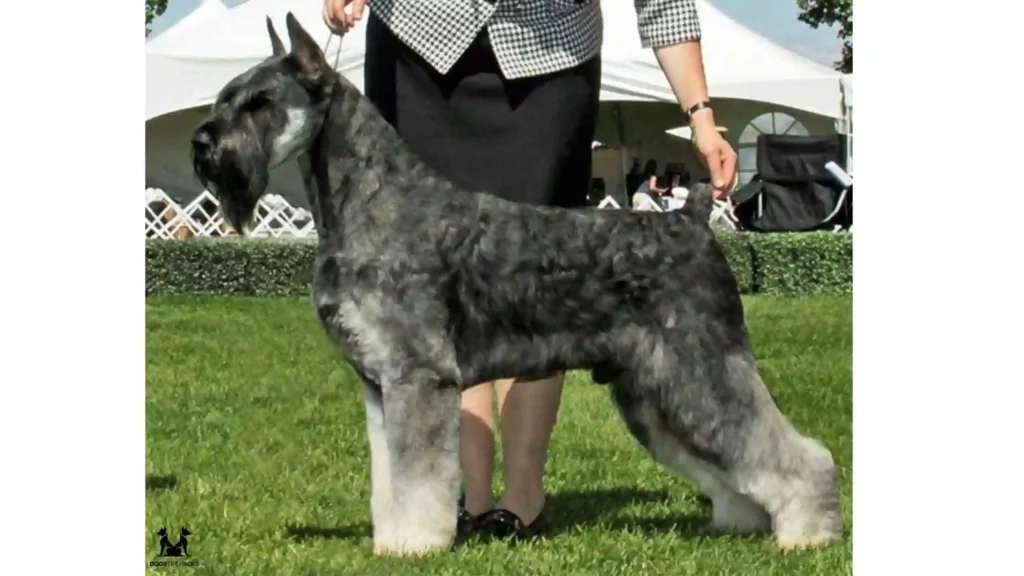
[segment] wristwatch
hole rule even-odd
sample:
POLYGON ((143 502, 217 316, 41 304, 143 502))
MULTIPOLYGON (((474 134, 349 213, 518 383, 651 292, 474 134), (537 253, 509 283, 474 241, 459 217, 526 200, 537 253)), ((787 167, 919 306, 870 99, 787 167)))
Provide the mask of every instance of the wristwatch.
POLYGON ((684 111, 684 115, 688 123, 692 120, 692 115, 700 110, 705 109, 711 109, 711 102, 708 100, 704 100, 696 103, 691 106, 684 111))

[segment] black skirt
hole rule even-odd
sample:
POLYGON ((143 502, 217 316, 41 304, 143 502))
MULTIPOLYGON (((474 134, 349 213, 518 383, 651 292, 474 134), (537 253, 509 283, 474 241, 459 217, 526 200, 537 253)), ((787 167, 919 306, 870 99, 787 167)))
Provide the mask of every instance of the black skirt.
POLYGON ((403 43, 371 12, 367 24, 365 68, 365 93, 409 145, 429 165, 465 190, 486 192, 511 201, 534 204, 573 207, 584 206, 591 181, 591 149, 599 103, 601 65, 599 56, 571 69, 535 77, 510 80, 503 78, 484 31, 448 74, 443 75, 403 43))

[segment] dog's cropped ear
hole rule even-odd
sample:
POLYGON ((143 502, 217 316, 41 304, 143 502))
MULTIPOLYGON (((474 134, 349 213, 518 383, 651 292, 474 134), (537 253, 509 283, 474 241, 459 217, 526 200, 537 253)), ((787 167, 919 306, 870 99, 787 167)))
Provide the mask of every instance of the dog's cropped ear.
POLYGON ((328 65, 319 46, 314 40, 302 27, 293 14, 289 12, 286 18, 286 23, 291 45, 291 53, 298 63, 302 72, 312 79, 318 79, 327 72, 328 65))
POLYGON ((273 56, 280 56, 287 53, 282 41, 274 28, 271 18, 267 16, 266 20, 268 32, 269 34, 273 50, 273 56))

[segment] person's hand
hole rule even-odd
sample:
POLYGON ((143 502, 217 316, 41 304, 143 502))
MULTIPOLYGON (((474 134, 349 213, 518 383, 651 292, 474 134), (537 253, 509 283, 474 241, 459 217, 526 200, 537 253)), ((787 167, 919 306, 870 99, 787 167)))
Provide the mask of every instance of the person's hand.
POLYGON ((336 34, 343 34, 353 27, 362 18, 367 0, 324 0, 323 9, 323 19, 328 28, 336 34), (351 5, 351 10, 347 12, 344 9, 351 5))
POLYGON ((696 149, 698 158, 708 171, 716 200, 730 194, 738 181, 737 165, 737 155, 731 146, 716 129, 715 123, 709 112, 701 111, 695 113, 691 123, 692 133, 692 141, 696 149))

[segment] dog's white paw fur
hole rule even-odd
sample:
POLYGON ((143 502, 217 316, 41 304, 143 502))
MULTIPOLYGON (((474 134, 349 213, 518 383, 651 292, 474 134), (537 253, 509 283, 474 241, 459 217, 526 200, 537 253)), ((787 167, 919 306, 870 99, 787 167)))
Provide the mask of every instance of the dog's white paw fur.
POLYGON ((842 535, 842 522, 837 511, 821 512, 809 507, 804 508, 794 504, 775 517, 774 521, 775 537, 777 547, 782 550, 793 550, 822 547, 839 541, 842 535))
POLYGON ((809 534, 781 534, 777 535, 775 541, 776 545, 780 550, 787 551, 799 550, 823 547, 840 541, 840 535, 831 532, 821 531, 809 534))
POLYGON ((401 530, 386 534, 381 534, 379 538, 375 532, 374 541, 374 554, 380 556, 419 556, 438 551, 445 551, 451 548, 455 539, 455 531, 433 531, 429 532, 422 530, 401 530))
POLYGON ((842 537, 842 518, 837 508, 816 505, 813 501, 796 499, 792 501, 785 507, 774 515, 773 522, 776 544, 782 550, 793 550, 822 547, 839 541, 842 537))
POLYGON ((421 495, 413 494, 410 500, 418 504, 413 507, 402 507, 393 500, 381 501, 381 506, 375 512, 375 520, 378 516, 385 521, 374 528, 374 554, 379 555, 413 556, 451 549, 456 537, 457 527, 454 499, 438 498, 436 494, 428 490, 422 490, 421 495))

